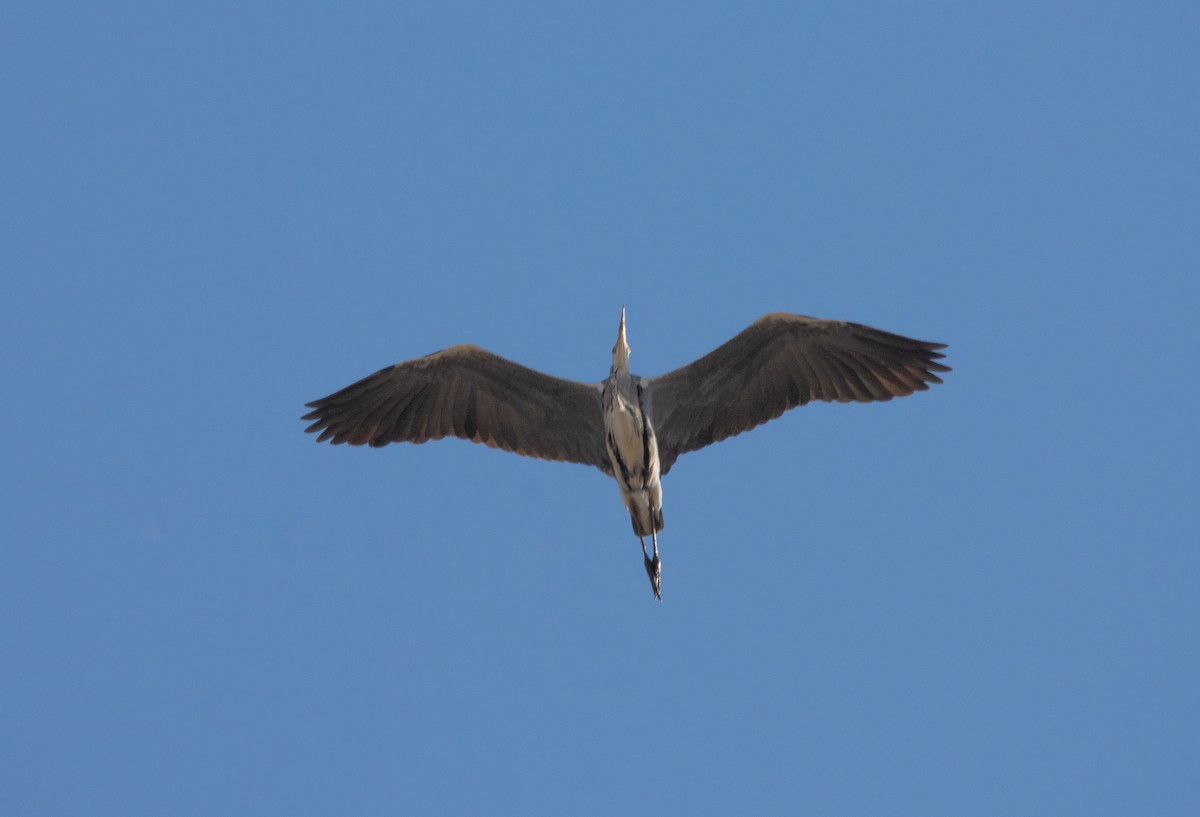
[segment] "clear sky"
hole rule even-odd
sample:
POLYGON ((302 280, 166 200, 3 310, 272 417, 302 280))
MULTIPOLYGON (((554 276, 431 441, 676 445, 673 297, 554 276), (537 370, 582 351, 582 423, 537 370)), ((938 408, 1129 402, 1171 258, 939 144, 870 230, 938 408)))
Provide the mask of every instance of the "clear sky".
POLYGON ((383 815, 387 814, 1186 815, 1200 814, 1200 558, 1196 491, 1200 241, 1200 13, 1195 3, 448 3, 18 4, 0 26, 0 358, 3 362, 0 526, 0 815, 383 815), (627 306, 634 372, 655 375, 701 356, 768 311, 848 319, 948 345, 946 385, 887 405, 809 405, 749 434, 682 458, 665 481, 664 604, 654 602, 616 485, 594 468, 529 460, 457 441, 367 449, 318 445, 303 430, 303 405, 387 364, 469 341, 549 373, 594 382, 606 375, 622 303, 627 306))

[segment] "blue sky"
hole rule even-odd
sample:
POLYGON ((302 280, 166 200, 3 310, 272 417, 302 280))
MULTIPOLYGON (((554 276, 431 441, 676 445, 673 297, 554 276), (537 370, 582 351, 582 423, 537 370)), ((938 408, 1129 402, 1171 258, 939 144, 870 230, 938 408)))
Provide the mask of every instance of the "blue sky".
POLYGON ((0 496, 0 813, 15 815, 654 814, 1192 815, 1200 812, 1200 625, 1196 487, 1200 141, 1200 14, 1192 3, 892 4, 26 4, 0 26, 0 267, 5 489, 0 496), (315 445, 298 418, 305 403, 390 363, 468 341, 561 377, 600 380, 625 303, 635 372, 651 376, 695 359, 771 310, 849 319, 949 345, 946 385, 888 405, 808 406, 749 434, 682 458, 665 481, 664 604, 654 604, 615 484, 592 468, 532 461, 456 441, 370 450, 315 445))

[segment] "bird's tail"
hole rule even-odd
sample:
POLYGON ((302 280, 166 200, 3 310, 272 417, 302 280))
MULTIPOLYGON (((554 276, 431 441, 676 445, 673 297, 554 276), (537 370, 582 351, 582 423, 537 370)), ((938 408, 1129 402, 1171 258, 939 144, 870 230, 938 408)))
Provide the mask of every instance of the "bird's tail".
POLYGON ((631 510, 631 519, 635 535, 642 537, 649 536, 664 529, 664 523, 662 508, 640 508, 635 505, 631 510))

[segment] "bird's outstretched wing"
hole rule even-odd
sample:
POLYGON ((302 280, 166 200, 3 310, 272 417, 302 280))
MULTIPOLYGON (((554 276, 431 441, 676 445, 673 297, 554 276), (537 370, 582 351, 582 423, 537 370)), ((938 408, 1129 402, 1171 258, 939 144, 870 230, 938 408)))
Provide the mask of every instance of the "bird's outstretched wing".
POLYGON ((762 317, 719 348, 688 365, 658 377, 643 379, 642 387, 657 436, 662 472, 666 473, 678 456, 753 428, 811 400, 850 402, 884 401, 928 388, 928 383, 942 383, 936 373, 950 370, 938 361, 943 344, 920 341, 854 323, 777 313, 762 317))
POLYGON ((313 410, 301 419, 314 421, 305 431, 320 432, 317 441, 377 446, 399 441, 417 443, 454 436, 527 456, 593 465, 608 473, 611 467, 606 451, 600 387, 549 376, 520 365, 475 346, 461 345, 387 367, 333 394, 307 404, 313 410))

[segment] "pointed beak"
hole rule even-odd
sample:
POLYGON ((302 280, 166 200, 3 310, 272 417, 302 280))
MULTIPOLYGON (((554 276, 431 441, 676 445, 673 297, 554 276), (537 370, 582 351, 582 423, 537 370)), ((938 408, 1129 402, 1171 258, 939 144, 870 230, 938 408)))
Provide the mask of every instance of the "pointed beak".
POLYGON ((618 337, 613 349, 613 370, 621 369, 627 371, 630 352, 626 337, 625 309, 622 305, 622 311, 618 337))

